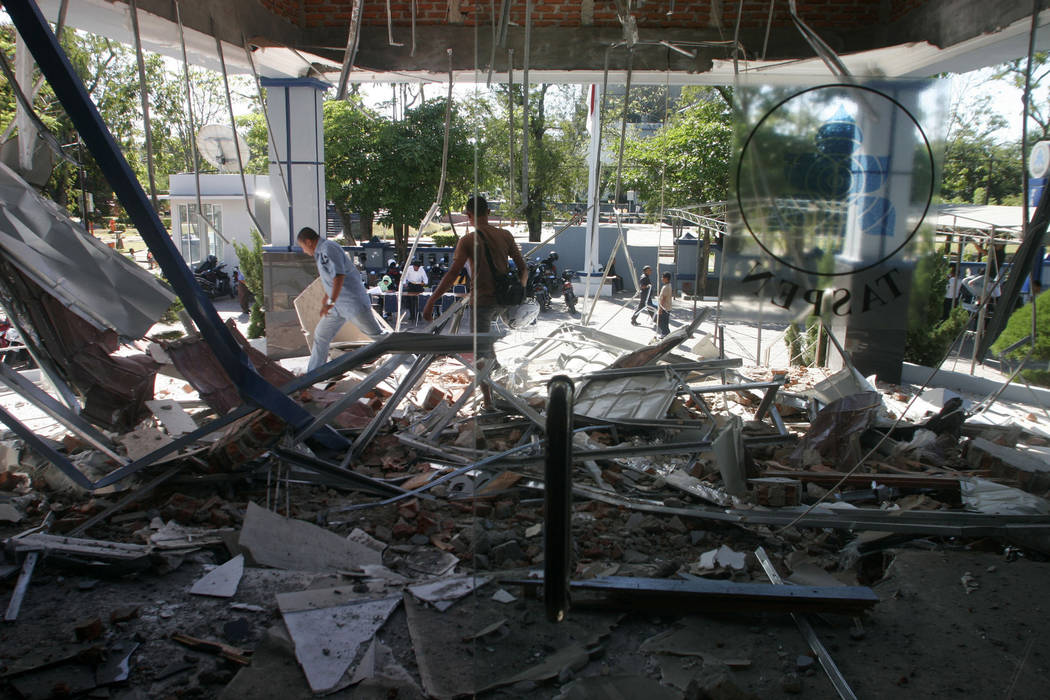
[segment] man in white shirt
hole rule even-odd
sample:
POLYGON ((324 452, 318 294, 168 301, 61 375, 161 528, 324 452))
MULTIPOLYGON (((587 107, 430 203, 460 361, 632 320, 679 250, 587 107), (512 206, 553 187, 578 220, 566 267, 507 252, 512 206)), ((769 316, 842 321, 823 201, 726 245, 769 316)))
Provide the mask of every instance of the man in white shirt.
POLYGON ((418 259, 413 261, 411 265, 403 274, 404 288, 403 286, 404 297, 403 301, 410 315, 410 318, 414 321, 418 312, 418 308, 419 294, 424 291, 429 282, 427 273, 421 267, 422 263, 418 259))
POLYGON ((370 301, 360 275, 341 247, 329 239, 320 239, 319 234, 309 227, 305 227, 297 234, 297 241, 306 253, 314 257, 325 293, 320 313, 320 319, 314 331, 314 342, 307 370, 308 372, 327 362, 330 343, 346 321, 351 321, 360 331, 373 338, 377 338, 383 333, 372 314, 370 301))

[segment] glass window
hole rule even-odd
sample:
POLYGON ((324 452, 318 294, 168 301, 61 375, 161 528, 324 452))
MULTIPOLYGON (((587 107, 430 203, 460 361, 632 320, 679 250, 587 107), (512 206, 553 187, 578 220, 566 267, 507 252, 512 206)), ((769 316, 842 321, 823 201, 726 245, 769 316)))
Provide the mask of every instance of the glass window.
MULTIPOLYGON (((179 204, 178 243, 181 254, 188 264, 194 264, 200 261, 204 255, 212 254, 218 256, 221 250, 221 239, 207 226, 197 218, 197 203, 179 204)), ((222 234, 222 206, 217 204, 206 203, 202 205, 203 214, 218 233, 222 234)))

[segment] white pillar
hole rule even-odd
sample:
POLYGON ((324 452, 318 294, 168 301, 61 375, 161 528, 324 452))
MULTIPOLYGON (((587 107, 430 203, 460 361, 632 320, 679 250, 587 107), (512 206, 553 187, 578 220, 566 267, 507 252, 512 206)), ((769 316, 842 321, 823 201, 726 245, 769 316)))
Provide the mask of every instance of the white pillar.
POLYGON ((590 98, 588 124, 590 135, 590 149, 588 159, 589 172, 588 179, 588 192, 587 207, 593 207, 588 210, 586 226, 586 239, 584 273, 585 277, 585 299, 590 293, 591 275, 597 273, 599 256, 599 178, 601 127, 600 107, 602 96, 602 89, 600 85, 592 84, 589 93, 590 98))
POLYGON ((324 137, 322 100, 323 92, 331 87, 328 83, 312 78, 281 79, 261 78, 262 85, 267 88, 267 113, 273 133, 273 143, 270 148, 270 176, 272 185, 271 214, 271 245, 293 247, 297 232, 308 225, 324 237, 326 228, 326 209, 324 159, 324 137), (283 174, 284 186, 279 185, 283 174))

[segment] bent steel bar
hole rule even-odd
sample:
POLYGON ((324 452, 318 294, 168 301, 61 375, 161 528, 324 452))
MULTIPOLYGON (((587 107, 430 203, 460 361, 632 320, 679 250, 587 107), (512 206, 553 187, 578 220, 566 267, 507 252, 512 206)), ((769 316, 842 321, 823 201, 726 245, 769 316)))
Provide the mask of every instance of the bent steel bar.
POLYGON ((561 623, 565 618, 570 606, 569 581, 571 566, 571 524, 573 407, 574 383, 565 375, 558 375, 548 382, 548 400, 546 424, 547 446, 545 464, 544 571, 544 601, 548 621, 561 623))
MULTIPOLYGON (((31 0, 10 0, 4 3, 6 10, 62 105, 112 187, 169 282, 200 330, 203 337, 244 400, 271 411, 297 428, 305 427, 313 418, 308 412, 259 375, 196 282, 188 266, 179 253, 134 174, 36 4, 31 0)), ((327 431, 328 440, 345 445, 345 441, 333 431, 327 431)))
POLYGON ((72 464, 66 457, 55 450, 46 442, 4 409, 0 407, 0 421, 7 425, 16 435, 24 440, 26 445, 45 458, 79 486, 88 489, 94 489, 93 483, 72 464))

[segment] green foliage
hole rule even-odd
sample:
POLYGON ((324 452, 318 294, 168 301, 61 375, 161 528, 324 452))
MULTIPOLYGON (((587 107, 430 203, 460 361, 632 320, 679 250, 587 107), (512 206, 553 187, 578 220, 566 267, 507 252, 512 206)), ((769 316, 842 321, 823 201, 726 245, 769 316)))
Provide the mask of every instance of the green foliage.
MULTIPOLYGON (((372 218, 395 229, 395 243, 402 255, 407 246, 407 226, 417 226, 437 195, 441 172, 446 104, 445 100, 430 100, 413 109, 406 110, 404 119, 395 122, 383 119, 353 101, 329 101, 324 104, 326 167, 326 192, 342 215, 346 230, 350 212, 360 212, 364 226, 363 237, 370 237, 372 218)), ((463 121, 453 108, 449 133, 449 148, 446 185, 442 206, 445 210, 456 193, 465 192, 472 179, 473 152, 467 141, 467 132, 463 121)))
POLYGON ((804 332, 797 322, 792 321, 785 333, 784 340, 789 349, 791 365, 815 366, 818 356, 826 359, 828 342, 826 334, 821 333, 820 317, 816 316, 808 316, 805 322, 806 326, 804 332))
POLYGON ((251 232, 252 245, 248 246, 236 241, 232 241, 239 261, 239 268, 244 277, 244 282, 255 297, 252 305, 248 333, 249 339, 262 337, 265 333, 265 317, 261 304, 264 297, 263 264, 263 248, 264 242, 260 233, 253 228, 251 232))
MULTIPOLYGON (((1017 361, 1023 360, 1029 351, 1032 351, 1031 360, 1042 362, 1050 361, 1050 290, 1040 294, 1036 299, 1036 336, 1034 348, 1028 344, 1013 351, 1006 356, 1010 359, 1017 361)), ((1009 346, 1031 334, 1032 309, 1030 304, 1017 309, 1010 317, 1005 328, 991 348, 993 353, 1000 354, 1009 346)), ((1029 381, 1050 387, 1050 370, 1024 369, 1022 373, 1029 381)))
POLYGON ((586 155, 589 136, 586 130, 587 108, 578 86, 541 84, 530 86, 528 93, 529 106, 528 151, 529 160, 528 177, 529 186, 526 201, 522 202, 522 180, 523 144, 525 135, 523 93, 519 85, 509 92, 505 86, 497 87, 494 95, 473 100, 463 108, 477 135, 478 190, 500 194, 506 203, 503 209, 504 214, 524 215, 529 225, 530 237, 538 241, 544 208, 552 201, 580 201, 586 196, 586 155), (513 124, 509 117, 513 101, 513 124))
POLYGON ((435 246, 442 247, 454 247, 458 241, 458 236, 452 232, 443 232, 431 234, 431 238, 435 246))
POLYGON ((936 366, 942 362, 949 346, 964 326, 969 315, 964 310, 957 308, 955 313, 942 323, 940 320, 949 267, 942 254, 936 251, 930 251, 919 258, 913 274, 911 291, 909 296, 908 327, 906 337, 905 360, 923 365, 936 366))
POLYGON ((724 200, 727 196, 729 181, 729 166, 732 137, 731 115, 726 104, 714 90, 710 90, 684 111, 677 114, 650 139, 630 138, 625 145, 623 176, 625 189, 636 189, 649 210, 658 208, 662 198, 664 206, 679 206, 704 202, 724 200))

